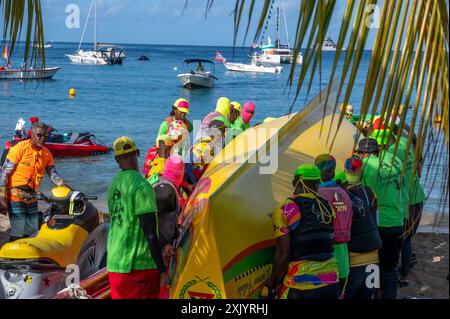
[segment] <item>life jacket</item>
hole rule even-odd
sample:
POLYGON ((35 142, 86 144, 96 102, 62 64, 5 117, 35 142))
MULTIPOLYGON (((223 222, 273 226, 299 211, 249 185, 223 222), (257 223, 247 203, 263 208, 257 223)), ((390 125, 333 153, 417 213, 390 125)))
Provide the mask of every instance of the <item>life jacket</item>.
MULTIPOLYGON (((173 116, 170 116, 164 120, 168 122, 168 130, 166 134, 169 135, 175 128, 173 124, 174 123, 173 116)), ((189 133, 190 129, 190 122, 186 119, 181 120, 181 121, 185 126, 186 129, 189 133)))
POLYGON ((168 179, 166 177, 162 176, 159 177, 159 182, 157 183, 166 183, 171 185, 176 191, 177 197, 178 195, 179 202, 181 209, 186 205, 187 201, 187 200, 183 195, 183 191, 180 185, 180 189, 176 189, 175 185, 168 179))
POLYGON ((376 218, 376 212, 373 211, 372 204, 375 200, 375 197, 372 191, 368 188, 362 185, 358 187, 351 187, 347 190, 352 203, 352 208, 353 214, 351 230, 351 238, 348 244, 348 251, 359 253, 364 253, 379 249, 381 248, 382 242, 379 233, 376 218))
POLYGON ((199 132, 197 138, 197 140, 205 137, 208 136, 208 132, 209 124, 215 119, 219 117, 224 117, 220 112, 214 111, 212 112, 205 116, 206 117, 202 120, 199 132))
POLYGON ((150 171, 152 167, 152 163, 156 158, 158 156, 157 147, 156 145, 148 150, 146 157, 143 164, 143 173, 146 178, 148 178, 148 176, 147 176, 150 171))
POLYGON ((4 150, 1 157, 0 162, 0 168, 1 168, 6 160, 6 158, 10 148, 14 146, 22 140, 18 139, 14 139, 10 141, 9 140, 6 144, 5 142, 4 150))
POLYGON ((158 187, 162 185, 167 185, 172 188, 176 197, 175 204, 175 209, 170 211, 161 211, 158 208, 157 218, 158 216, 158 223, 159 241, 162 249, 166 244, 172 244, 174 240, 177 236, 178 230, 178 220, 181 210, 180 202, 178 198, 179 196, 178 192, 174 186, 171 182, 162 177, 161 177, 158 183, 154 184, 153 187, 157 195, 158 191, 158 187))
POLYGON ((330 206, 326 200, 320 197, 312 198, 300 195, 296 197, 291 198, 297 205, 301 213, 299 224, 296 228, 290 231, 290 244, 291 248, 290 255, 290 262, 303 260, 308 258, 310 256, 320 254, 330 254, 331 259, 333 252, 333 233, 334 229, 333 224, 333 219, 330 219, 328 223, 326 223, 322 220, 321 211, 317 202, 317 200, 321 201, 324 207, 326 207, 330 215, 332 215, 332 211, 330 206))
POLYGON ((342 188, 338 187, 319 187, 319 194, 325 198, 333 208, 336 214, 336 218, 334 224, 334 244, 349 242, 351 234, 352 214, 352 203, 348 194, 342 188))

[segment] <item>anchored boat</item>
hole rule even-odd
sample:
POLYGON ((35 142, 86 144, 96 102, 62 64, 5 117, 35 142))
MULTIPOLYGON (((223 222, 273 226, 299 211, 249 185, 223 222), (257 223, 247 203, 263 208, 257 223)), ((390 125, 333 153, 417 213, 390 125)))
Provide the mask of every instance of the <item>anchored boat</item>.
POLYGON ((210 88, 214 86, 215 80, 218 80, 214 75, 215 65, 213 61, 202 59, 188 59, 184 61, 188 69, 190 64, 197 64, 196 71, 192 70, 192 69, 188 72, 177 75, 183 87, 190 89, 195 88, 202 88, 200 87, 210 88), (205 69, 202 63, 209 65, 209 71, 205 71, 205 69))
POLYGON ((31 68, 27 69, 12 69, 8 68, 0 67, 0 79, 17 79, 32 80, 51 79, 62 67, 39 68, 35 69, 31 68))

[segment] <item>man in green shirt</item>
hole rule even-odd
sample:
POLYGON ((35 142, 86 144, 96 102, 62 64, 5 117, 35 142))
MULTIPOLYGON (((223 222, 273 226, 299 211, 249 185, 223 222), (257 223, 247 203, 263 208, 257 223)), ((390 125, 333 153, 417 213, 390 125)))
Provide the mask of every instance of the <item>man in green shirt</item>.
POLYGON ((129 137, 119 137, 114 144, 114 154, 121 171, 116 174, 108 190, 108 205, 111 217, 108 238, 108 248, 107 267, 111 290, 111 298, 116 299, 157 299, 159 295, 159 289, 168 285, 168 276, 163 260, 157 233, 157 208, 154 191, 150 184, 139 174, 138 157, 140 153, 134 141, 129 137))
POLYGON ((379 231, 382 242, 382 247, 379 252, 380 279, 381 297, 384 299, 395 299, 397 295, 397 266, 399 259, 402 242, 402 237, 404 230, 404 220, 408 211, 408 204, 409 198, 404 183, 401 179, 401 162, 387 153, 380 155, 380 150, 376 139, 372 138, 364 138, 359 143, 357 151, 364 164, 364 169, 361 184, 371 188, 375 193, 377 197, 379 209, 379 231))
MULTIPOLYGON (((405 221, 405 232, 406 236, 403 241, 401 256, 400 278, 399 282, 402 287, 409 285, 408 277, 411 266, 411 260, 413 255, 412 250, 412 238, 417 231, 421 218, 423 207, 423 203, 426 197, 421 184, 419 175, 420 169, 420 161, 415 159, 414 148, 414 143, 410 144, 409 154, 406 160, 407 145, 408 139, 400 134, 396 134, 396 136, 399 140, 396 156, 402 163, 406 162, 404 173, 405 185, 409 195, 409 214, 405 221), (414 164, 416 167, 414 170, 414 164), (415 171, 413 176, 413 170, 415 171)), ((395 148, 395 144, 393 143, 387 148, 387 152, 393 155, 395 148)))

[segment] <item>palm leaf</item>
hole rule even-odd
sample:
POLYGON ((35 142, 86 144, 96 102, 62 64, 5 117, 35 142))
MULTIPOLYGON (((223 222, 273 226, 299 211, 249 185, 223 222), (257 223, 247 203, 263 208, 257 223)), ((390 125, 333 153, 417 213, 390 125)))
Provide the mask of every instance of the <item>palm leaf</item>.
POLYGON ((31 65, 35 67, 45 67, 44 35, 42 13, 42 8, 40 0, 0 0, 0 12, 3 16, 4 26, 3 25, 2 46, 8 43, 10 50, 10 56, 12 55, 15 49, 17 41, 21 40, 21 32, 24 27, 24 21, 26 17, 26 30, 24 39, 25 43, 23 54, 23 58, 27 63, 31 52, 31 65), (38 44, 35 46, 31 44, 38 44))

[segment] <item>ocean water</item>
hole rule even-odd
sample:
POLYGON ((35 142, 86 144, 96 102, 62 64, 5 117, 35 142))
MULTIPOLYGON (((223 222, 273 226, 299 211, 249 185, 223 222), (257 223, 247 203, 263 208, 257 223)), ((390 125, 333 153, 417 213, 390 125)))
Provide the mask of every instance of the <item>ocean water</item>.
MULTIPOLYGON (((190 90, 182 88, 176 76, 183 71, 183 59, 200 58, 213 60, 218 49, 226 59, 247 63, 250 49, 225 47, 153 45, 124 45, 127 57, 123 65, 103 66, 88 66, 72 65, 65 54, 76 52, 78 43, 54 43, 54 47, 46 50, 47 66, 58 66, 63 67, 52 80, 36 82, 0 81, 0 140, 5 142, 10 139, 18 118, 27 119, 32 116, 39 116, 41 120, 64 132, 92 132, 104 144, 111 145, 116 138, 122 135, 132 136, 143 151, 140 160, 141 165, 147 149, 154 145, 160 123, 169 115, 173 102, 180 97, 188 98, 190 105, 189 120, 200 120, 214 109, 218 97, 225 96, 242 104, 252 100, 256 106, 256 113, 252 123, 257 123, 270 116, 275 117, 287 114, 294 98, 295 89, 290 89, 287 85, 289 65, 285 66, 285 71, 280 74, 257 74, 230 72, 219 62, 215 66, 216 83, 214 88, 190 90), (151 61, 138 61, 137 57, 142 54, 149 56, 151 61), (77 92, 76 98, 69 98, 68 91, 73 87, 77 92)), ((104 202, 107 196, 107 187, 118 169, 112 154, 93 157, 56 159, 57 169, 70 186, 91 195, 96 195, 104 202)), ((293 110, 298 111, 325 86, 330 75, 334 54, 330 52, 324 52, 321 82, 317 75, 308 96, 303 88, 293 110)), ((364 54, 350 101, 358 112, 358 103, 364 93, 365 77, 368 71, 371 51, 364 54)), ((432 188, 427 184, 427 190, 430 196, 427 206, 428 210, 435 212, 443 182, 442 178, 437 178, 432 188)), ((433 164, 430 176, 437 176, 444 168, 440 160, 438 165, 433 164)), ((21 48, 20 44, 13 58, 13 65, 21 65, 21 48)), ((43 192, 50 190, 51 184, 46 178, 41 187, 43 192)), ((87 44, 84 49, 91 48, 87 44)))

